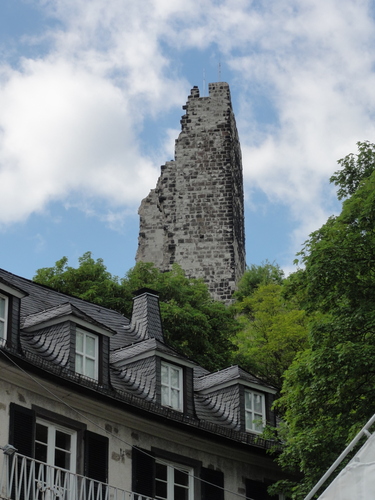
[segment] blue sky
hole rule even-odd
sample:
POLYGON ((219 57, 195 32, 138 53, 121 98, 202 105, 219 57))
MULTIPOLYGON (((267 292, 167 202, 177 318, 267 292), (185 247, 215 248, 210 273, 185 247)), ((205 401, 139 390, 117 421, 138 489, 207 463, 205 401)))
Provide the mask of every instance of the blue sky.
POLYGON ((321 226, 330 215, 341 210, 328 179, 338 167, 336 161, 356 149, 356 141, 375 140, 375 32, 374 1, 361 0, 269 0, 265 2, 246 0, 87 0, 0 0, 0 267, 30 279, 38 268, 51 266, 64 255, 74 267, 83 253, 90 250, 95 258, 102 258, 111 273, 122 277, 134 264, 138 233, 138 208, 141 200, 155 185, 162 164, 173 158, 174 141, 180 130, 179 121, 192 86, 198 85, 203 96, 208 83, 220 79, 229 83, 243 152, 247 254, 247 264, 275 261, 288 272, 293 269, 293 259, 310 232, 321 226))

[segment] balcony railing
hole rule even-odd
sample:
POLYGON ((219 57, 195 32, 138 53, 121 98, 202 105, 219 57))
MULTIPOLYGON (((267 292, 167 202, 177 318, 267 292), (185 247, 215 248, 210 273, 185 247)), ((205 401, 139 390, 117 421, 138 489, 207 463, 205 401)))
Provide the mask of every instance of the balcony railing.
POLYGON ((0 480, 0 498, 16 500, 153 500, 148 497, 143 496, 136 493, 120 489, 56 467, 51 466, 16 453, 12 456, 4 455, 3 465, 0 480))

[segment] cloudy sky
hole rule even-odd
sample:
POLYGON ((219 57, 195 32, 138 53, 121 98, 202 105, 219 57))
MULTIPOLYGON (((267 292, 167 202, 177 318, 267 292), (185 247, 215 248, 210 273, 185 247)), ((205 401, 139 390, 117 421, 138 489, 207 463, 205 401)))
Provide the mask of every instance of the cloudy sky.
POLYGON ((291 271, 294 257, 309 233, 323 224, 328 216, 341 210, 328 177, 338 168, 336 161, 356 149, 356 141, 375 140, 375 5, 373 0, 131 0, 0 0, 0 267, 31 279, 37 268, 51 266, 64 255, 74 267, 82 254, 90 250, 95 258, 103 258, 109 272, 122 277, 134 264, 138 232, 137 210, 141 200, 155 185, 162 164, 173 158, 173 146, 180 129, 181 110, 193 85, 198 85, 203 96, 210 81, 229 81, 242 146, 245 185, 247 264, 274 261, 291 271))

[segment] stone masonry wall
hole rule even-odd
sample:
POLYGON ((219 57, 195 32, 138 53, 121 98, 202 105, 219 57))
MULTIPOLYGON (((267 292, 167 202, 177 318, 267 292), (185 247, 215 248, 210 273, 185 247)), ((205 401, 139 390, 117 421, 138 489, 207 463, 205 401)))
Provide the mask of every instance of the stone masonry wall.
POLYGON ((186 113, 181 120, 182 130, 175 144, 175 160, 167 162, 161 169, 161 173, 156 186, 142 202, 139 210, 140 226, 137 261, 152 262, 163 271, 169 270, 174 262, 179 263, 189 277, 203 278, 208 285, 213 298, 229 303, 236 285, 245 270, 245 249, 242 166, 241 152, 228 83, 209 83, 209 97, 200 97, 198 87, 193 88, 184 109, 186 113))

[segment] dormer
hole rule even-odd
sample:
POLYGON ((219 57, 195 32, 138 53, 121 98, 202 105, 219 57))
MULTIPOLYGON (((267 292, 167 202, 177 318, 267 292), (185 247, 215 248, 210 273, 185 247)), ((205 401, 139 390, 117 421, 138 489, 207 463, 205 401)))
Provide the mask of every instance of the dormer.
POLYGON ((0 344, 9 347, 18 348, 18 335, 20 323, 20 302, 22 298, 27 296, 26 292, 15 286, 2 278, 0 278, 0 344))
POLYGON ((133 305, 132 316, 130 325, 124 328, 124 332, 116 335, 111 339, 111 365, 112 369, 111 380, 112 384, 116 389, 128 392, 148 401, 159 404, 165 408, 190 415, 194 415, 193 392, 193 369, 197 364, 182 356, 164 343, 164 338, 160 313, 158 294, 152 290, 144 288, 136 293, 133 299, 133 305))
POLYGON ((35 356, 66 369, 80 377, 105 385, 109 384, 109 339, 115 332, 110 328, 100 323, 68 301, 57 306, 26 316, 23 321, 21 333, 21 342, 24 352, 35 356))
POLYGON ((276 390, 237 366, 233 366, 222 370, 195 378, 195 387, 196 410, 199 418, 210 421, 234 430, 258 434, 262 433, 267 422, 275 426, 275 417, 271 409, 276 390))

